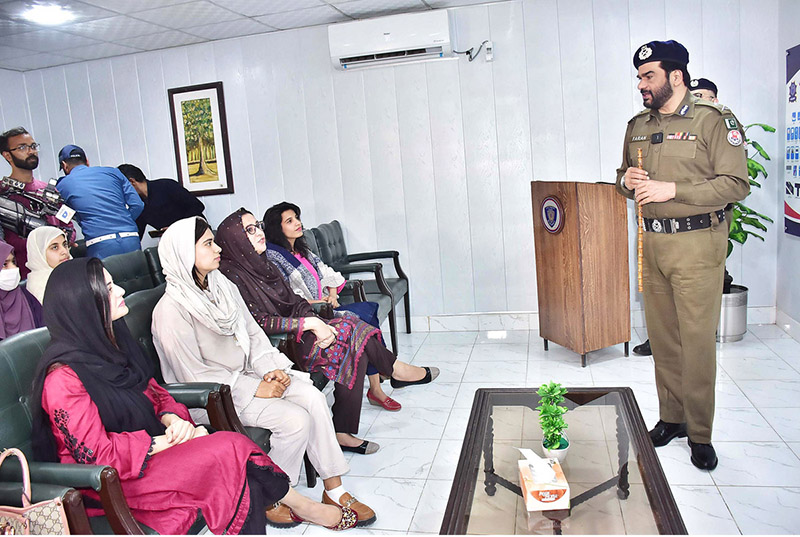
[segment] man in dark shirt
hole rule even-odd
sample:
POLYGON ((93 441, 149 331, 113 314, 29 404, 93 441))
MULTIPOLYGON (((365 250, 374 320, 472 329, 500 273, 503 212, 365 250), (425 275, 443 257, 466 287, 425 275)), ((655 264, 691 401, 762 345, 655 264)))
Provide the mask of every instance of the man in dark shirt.
POLYGON ((169 179, 148 180, 140 168, 130 164, 121 164, 118 168, 121 173, 126 176, 145 204, 144 209, 136 221, 141 239, 148 224, 157 230, 162 230, 178 220, 194 216, 203 216, 204 204, 176 181, 169 179))

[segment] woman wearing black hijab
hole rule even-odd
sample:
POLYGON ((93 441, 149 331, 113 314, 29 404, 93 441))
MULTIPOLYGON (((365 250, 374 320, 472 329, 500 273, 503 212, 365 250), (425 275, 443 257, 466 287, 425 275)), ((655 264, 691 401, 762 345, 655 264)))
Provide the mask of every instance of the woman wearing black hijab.
MULTIPOLYGON (((324 524, 337 524, 340 530, 355 524, 353 512, 316 503, 291 490, 287 476, 251 440, 237 433, 219 432, 212 435, 192 422, 186 407, 178 403, 152 379, 152 366, 130 333, 122 317, 129 311, 122 297, 124 291, 115 284, 98 259, 84 258, 61 263, 53 272, 47 284, 43 304, 45 321, 52 339, 39 364, 34 385, 34 449, 37 460, 114 466, 119 473, 124 495, 136 519, 163 534, 185 534, 201 510, 212 533, 264 533, 266 507, 281 500, 301 517, 324 524)), ((93 490, 84 494, 97 499, 93 490)), ((101 514, 99 510, 90 510, 90 515, 101 514)))

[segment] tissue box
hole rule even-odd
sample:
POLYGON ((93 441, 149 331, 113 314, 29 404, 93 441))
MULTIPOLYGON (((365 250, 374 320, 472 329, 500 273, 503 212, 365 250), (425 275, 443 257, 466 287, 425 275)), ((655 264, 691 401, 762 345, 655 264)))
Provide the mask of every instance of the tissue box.
POLYGON ((525 501, 527 511, 539 511, 569 509, 570 505, 570 489, 560 464, 556 459, 546 459, 555 473, 555 481, 547 483, 536 483, 527 459, 518 461, 522 493, 525 501))

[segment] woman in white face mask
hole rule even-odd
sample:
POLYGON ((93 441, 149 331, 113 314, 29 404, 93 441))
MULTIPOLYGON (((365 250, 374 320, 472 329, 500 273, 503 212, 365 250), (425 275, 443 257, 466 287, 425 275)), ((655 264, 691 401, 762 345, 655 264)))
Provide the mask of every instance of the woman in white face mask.
POLYGON ((15 334, 43 326, 41 307, 34 297, 23 288, 19 287, 20 279, 20 271, 16 264, 13 247, 5 242, 0 240, 0 257, 4 262, 0 275, 0 340, 15 334))
POLYGON ((46 285, 51 273, 56 266, 65 261, 72 259, 67 238, 63 230, 50 226, 42 226, 32 231, 29 235, 27 241, 27 252, 28 260, 26 265, 30 272, 27 278, 26 288, 41 304, 43 299, 46 285))

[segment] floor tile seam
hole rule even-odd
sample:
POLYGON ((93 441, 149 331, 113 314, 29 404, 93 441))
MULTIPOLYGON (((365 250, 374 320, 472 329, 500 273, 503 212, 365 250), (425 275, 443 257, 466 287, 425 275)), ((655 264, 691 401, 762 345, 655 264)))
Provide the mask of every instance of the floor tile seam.
POLYGON ((712 480, 716 489, 732 520, 736 526, 739 533, 743 535, 743 531, 732 510, 721 491, 719 486, 713 478, 712 474, 712 480))
MULTIPOLYGON (((790 451, 794 453, 790 446, 788 446, 787 441, 784 437, 770 422, 762 412, 760 408, 756 407, 755 411, 756 410, 761 418, 778 436, 790 451)), ((772 408, 794 408, 792 407, 771 407, 772 408)), ((765 407, 764 406, 764 410, 771 408, 769 407, 765 407)))

